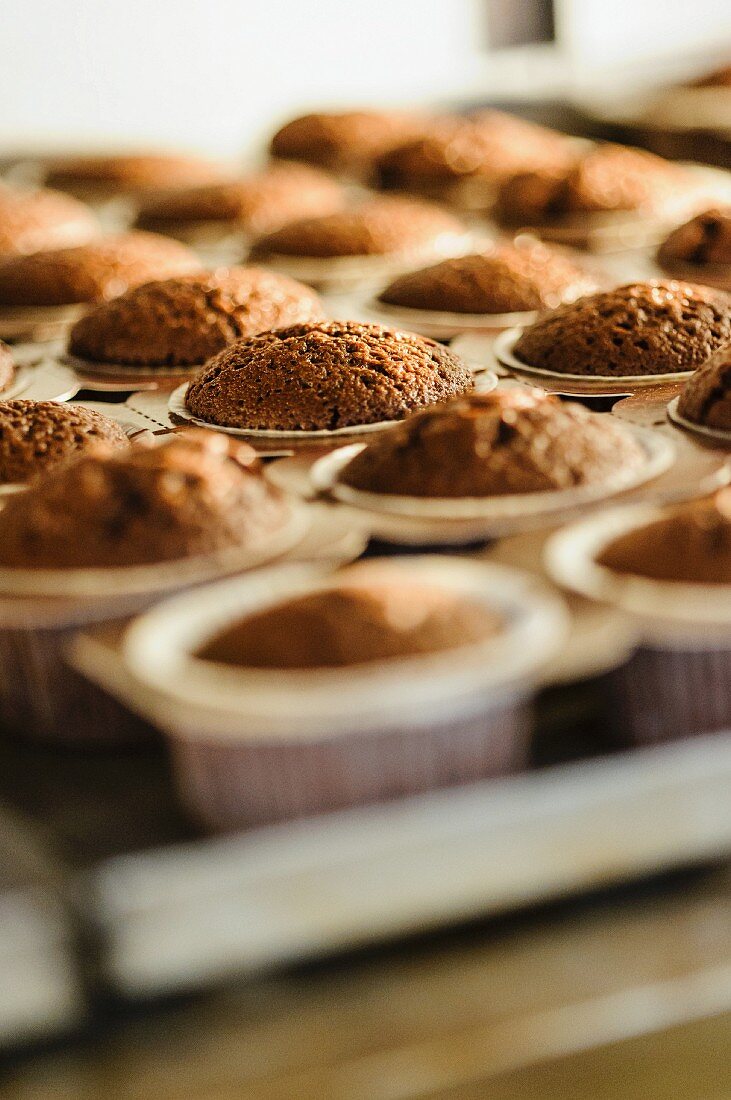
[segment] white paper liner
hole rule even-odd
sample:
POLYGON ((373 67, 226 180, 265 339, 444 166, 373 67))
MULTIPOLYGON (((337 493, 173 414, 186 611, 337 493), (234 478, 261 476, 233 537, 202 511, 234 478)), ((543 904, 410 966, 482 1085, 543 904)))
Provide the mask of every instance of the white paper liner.
POLYGON ((643 449, 647 460, 640 469, 617 470, 614 476, 599 485, 587 485, 572 489, 479 497, 451 498, 423 498, 367 491, 354 488, 340 481, 338 477, 355 455, 364 449, 362 443, 342 448, 319 459, 312 468, 310 476, 314 487, 321 492, 327 492, 343 503, 370 511, 381 511, 409 518, 433 520, 501 520, 561 513, 646 483, 665 471, 673 464, 676 452, 671 440, 652 430, 627 424, 626 431, 643 449))
POLYGON ((400 272, 419 265, 466 253, 475 243, 470 233, 443 233, 434 241, 422 247, 400 252, 381 255, 329 257, 305 257, 271 253, 262 256, 252 255, 250 261, 311 285, 317 286, 336 287, 345 290, 361 285, 376 284, 400 272))
POLYGON ((74 323, 88 311, 89 304, 78 304, 55 306, 0 306, 0 339, 12 342, 19 340, 39 341, 45 339, 54 339, 62 335, 67 328, 74 323))
POLYGON ((727 447, 731 446, 731 430, 718 429, 691 421, 681 415, 678 410, 680 394, 669 402, 666 410, 668 419, 674 424, 685 430, 714 442, 722 444, 727 447))
MULTIPOLYGON (((540 668, 559 647, 569 624, 563 603, 532 578, 509 569, 461 559, 417 557, 373 562, 379 574, 385 565, 397 577, 400 571, 408 580, 437 585, 451 593, 477 601, 502 617, 505 628, 487 641, 445 652, 339 669, 291 670, 239 669, 197 659, 191 656, 206 640, 245 615, 299 594, 338 586, 340 577, 319 566, 282 566, 168 601, 134 622, 123 639, 123 657, 134 675, 159 696, 160 705, 180 737, 247 742, 250 738, 303 743, 371 728, 371 723, 406 718, 435 722, 475 695, 494 706, 534 683, 540 668)), ((370 570, 364 568, 359 582, 353 576, 348 584, 369 584, 370 570)))
POLYGON ((493 352, 499 363, 512 373, 519 376, 525 375, 545 384, 544 387, 569 395, 574 393, 578 395, 600 391, 606 394, 626 393, 630 390, 642 389, 687 380, 694 371, 674 372, 650 375, 626 376, 577 375, 540 369, 525 363, 513 354, 513 350, 521 334, 521 330, 509 330, 500 334, 494 341, 493 352))
POLYGON ((0 391, 0 402, 18 399, 29 399, 43 401, 65 401, 73 397, 80 387, 78 381, 71 370, 48 359, 34 366, 18 366, 9 385, 0 391))
POLYGON ((218 553, 159 563, 121 567, 64 569, 24 569, 20 567, 0 567, 0 605, 5 597, 50 597, 60 599, 91 600, 102 606, 152 594, 163 594, 168 591, 224 575, 250 569, 272 560, 289 550, 305 535, 310 519, 306 506, 294 500, 289 506, 290 512, 281 529, 261 535, 260 540, 245 548, 232 548, 218 553))
MULTIPOLYGON (((206 428, 225 434, 285 445, 299 442, 326 443, 355 436, 364 436, 390 428, 401 421, 391 420, 362 425, 357 425, 330 430, 275 430, 231 427, 208 422, 193 415, 184 402, 189 383, 183 383, 172 392, 169 398, 168 409, 170 416, 196 427, 206 428)), ((476 387, 482 392, 490 392, 497 384, 497 377, 489 371, 480 372, 476 387)))
POLYGON ((534 322, 538 316, 538 311, 528 311, 503 314, 478 314, 443 312, 397 306, 381 301, 377 298, 368 298, 363 307, 389 325, 408 331, 412 331, 433 339, 451 339, 463 333, 497 333, 509 328, 526 327, 534 322))
POLYGON ((661 508, 636 505, 596 514, 553 535, 546 544, 544 561, 549 575, 563 588, 619 609, 637 625, 647 643, 659 648, 700 650, 721 647, 731 648, 731 586, 662 581, 615 572, 597 563, 596 558, 607 545, 622 534, 648 525, 666 514, 661 508))
POLYGON ((184 376, 195 377, 203 368, 205 364, 201 363, 185 366, 146 366, 142 364, 127 364, 95 361, 84 359, 66 352, 61 358, 61 362, 76 371, 83 377, 87 376, 116 379, 129 379, 130 383, 138 379, 145 381, 153 381, 157 379, 178 379, 184 376))

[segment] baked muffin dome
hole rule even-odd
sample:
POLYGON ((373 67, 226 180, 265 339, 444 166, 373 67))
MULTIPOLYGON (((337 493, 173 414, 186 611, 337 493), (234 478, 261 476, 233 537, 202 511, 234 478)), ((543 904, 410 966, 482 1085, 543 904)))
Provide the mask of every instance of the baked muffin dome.
POLYGON ((129 447, 128 437, 120 424, 98 412, 79 406, 43 401, 19 400, 0 402, 0 483, 25 482, 37 474, 57 466, 93 445, 103 442, 116 449, 129 447))
POLYGON ((266 330, 319 319, 323 316, 322 302, 314 291, 290 278, 254 267, 235 267, 146 283, 93 310, 74 325, 69 336, 69 352, 90 361, 146 366, 186 366, 203 363, 232 342, 266 330))
POLYGON ((567 253, 523 237, 512 244, 499 244, 480 253, 451 258, 396 278, 378 295, 381 302, 414 309, 471 314, 502 314, 550 308, 594 289, 594 280, 567 253))
POLYGON ((264 171, 236 180, 182 190, 149 199, 142 204, 136 223, 139 227, 165 233, 196 223, 214 222, 241 229, 254 236, 270 232, 297 218, 331 213, 343 205, 343 191, 333 179, 324 173, 303 164, 272 164, 264 171))
POLYGON ((515 356, 528 365, 557 373, 593 376, 646 376, 695 370, 731 339, 731 296, 702 286, 669 281, 630 284, 616 289, 587 296, 544 315, 523 331, 514 348, 515 356))
POLYGON ((661 581, 731 585, 731 491, 726 487, 710 498, 675 507, 657 521, 638 529, 633 529, 610 542, 597 557, 598 563, 619 573, 635 575, 661 581))
POLYGON ((188 388, 185 404, 195 416, 209 423, 238 428, 278 430, 329 430, 399 419, 416 409, 471 389, 474 381, 468 368, 444 346, 412 334, 392 331, 379 325, 354 322, 327 321, 269 332, 232 345, 210 361, 188 388))
POLYGON ((0 186, 0 257, 25 255, 44 249, 60 248, 86 243, 99 232, 99 226, 93 214, 85 205, 69 196, 50 190, 23 191, 0 186))
POLYGON ((354 111, 335 113, 313 113, 293 119, 280 128, 271 139, 270 151, 273 156, 305 162, 339 171, 357 171, 386 149, 404 140, 424 123, 418 116, 402 112, 354 111))
POLYGON ((289 506, 284 497, 264 480, 254 450, 210 431, 172 436, 154 447, 135 445, 117 452, 102 444, 73 461, 60 466, 29 486, 25 492, 11 496, 0 513, 0 565, 26 568, 66 568, 120 566, 172 561, 257 543, 289 521, 289 506))
POLYGON ((572 163, 517 173, 502 184, 497 200, 496 215, 507 224, 540 224, 572 214, 632 211, 648 213, 662 211, 670 199, 674 198, 688 182, 686 174, 680 167, 643 150, 608 143, 595 146, 572 163))
POLYGON ((440 652, 486 640, 500 631, 500 619, 486 608, 432 586, 404 582, 402 577, 389 577, 388 569, 383 569, 380 583, 354 585, 349 577, 357 578, 361 570, 357 567, 343 572, 340 585, 295 597, 247 616, 209 641, 196 655, 200 658, 238 667, 266 669, 299 669, 338 668, 440 652))
POLYGON ((658 249, 658 261, 662 264, 672 264, 678 261, 683 263, 699 265, 699 278, 702 278, 702 265, 710 264, 731 265, 731 208, 724 209, 710 209, 696 216, 672 231, 658 249))
POLYGON ((715 354, 688 379, 680 396, 678 404, 678 412, 689 421, 712 428, 731 432, 731 347, 725 347, 715 354))
POLYGON ((30 256, 17 257, 0 264, 0 306, 58 306, 112 299, 132 287, 156 278, 165 278, 200 269, 201 265, 195 254, 182 244, 154 234, 133 232, 102 238, 77 247, 35 252, 30 256))
POLYGON ((438 121, 427 132, 385 152, 379 158, 375 167, 376 182, 383 188, 420 190, 474 176, 497 180, 534 165, 563 163, 570 154, 571 146, 564 135, 500 111, 485 110, 468 117, 448 117, 438 121))
POLYGON ((4 342, 0 341, 0 393, 7 388, 14 377, 15 373, 15 364, 13 355, 10 349, 4 342))
POLYGON ((469 395, 417 414, 382 433, 351 460, 340 475, 340 481, 359 490, 408 496, 444 498, 477 497, 567 489, 585 485, 601 484, 622 469, 638 467, 644 462, 643 452, 623 426, 578 404, 563 402, 538 390, 516 389, 469 395))
POLYGON ((138 154, 71 156, 58 159, 48 166, 46 181, 48 185, 64 190, 75 191, 97 186, 120 191, 165 190, 213 182, 222 178, 223 174, 220 166, 206 159, 189 155, 143 153, 138 154))
POLYGON ((461 234, 465 230, 460 221, 438 207, 427 203, 397 198, 383 198, 366 203, 356 209, 343 211, 323 216, 297 220, 262 238, 255 244, 252 255, 264 257, 274 255, 327 258, 405 253, 435 244, 443 237, 461 234))

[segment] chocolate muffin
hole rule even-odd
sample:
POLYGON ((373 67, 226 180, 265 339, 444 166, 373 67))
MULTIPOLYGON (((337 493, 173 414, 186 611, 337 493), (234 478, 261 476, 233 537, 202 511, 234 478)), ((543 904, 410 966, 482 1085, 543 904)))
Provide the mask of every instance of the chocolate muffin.
POLYGON ((422 135, 384 152, 375 164, 375 181, 382 188, 422 191, 476 176, 491 180, 500 180, 519 171, 540 166, 563 165, 573 154, 571 145, 564 135, 499 111, 487 110, 468 117, 454 117, 442 119, 422 135))
POLYGON ((480 497, 567 489, 606 482, 619 470, 640 467, 645 460, 641 449, 621 425, 578 404, 563 402, 538 390, 516 389, 469 395, 417 414, 382 433, 351 460, 339 476, 342 482, 354 488, 371 492, 408 496, 441 498, 480 497))
POLYGON ((331 430, 402 418, 415 408, 427 406, 471 389, 474 381, 468 368, 443 345, 411 334, 392 331, 378 325, 328 320, 319 324, 299 325, 240 341, 218 354, 189 386, 185 401, 190 412, 208 423, 239 428, 295 431, 331 430))
MULTIPOLYGON (((673 230, 660 246, 657 254, 658 262, 667 269, 671 270, 680 264, 687 265, 697 265, 699 281, 704 281, 704 265, 728 265, 731 269, 731 208, 726 209, 712 209, 698 215, 673 230)), ((731 271, 728 276, 731 283, 731 271)))
POLYGON ((199 658, 237 667, 264 669, 298 669, 343 668, 376 661, 387 661, 441 652, 487 640, 500 630, 501 620, 484 607, 433 587, 389 577, 385 569, 380 583, 353 585, 360 572, 357 567, 343 571, 340 585, 299 596, 251 614, 209 641, 197 654, 199 658))
POLYGON ((513 349, 516 357, 527 365, 561 374, 620 377, 657 375, 695 370, 717 350, 731 341, 731 295, 705 287, 675 282, 649 282, 633 284, 587 296, 544 315, 523 331, 513 349))
POLYGON ((273 156, 305 162, 340 172, 360 173, 378 155, 418 131, 423 122, 418 116, 403 112, 354 111, 337 113, 314 113, 293 119, 278 130, 271 140, 270 151, 273 156))
POLYGON ((522 237, 511 244, 499 244, 480 253, 447 259, 437 264, 399 276, 380 293, 379 300, 385 303, 419 310, 442 311, 464 314, 504 314, 550 308, 595 289, 595 282, 568 253, 522 237))
POLYGON ((680 395, 678 406, 679 414, 694 423, 712 428, 731 432, 731 347, 727 346, 716 353, 691 376, 680 395))
POLYGON ((150 279, 170 277, 199 269, 200 263, 195 254, 183 245, 154 234, 134 232, 99 239, 88 244, 69 248, 35 252, 31 255, 13 258, 0 265, 0 306, 59 306, 108 300, 150 279))
POLYGON ((10 349, 4 342, 0 341, 0 393, 8 388, 15 375, 15 365, 14 358, 10 349))
POLYGON ((574 215, 633 211, 647 214, 662 212, 688 183, 687 175, 680 167, 642 150, 607 143, 596 146, 572 163, 517 173, 503 183, 497 197, 496 215, 503 223, 511 225, 539 225, 574 215))
POLYGON ((83 204, 69 196, 48 190, 23 191, 0 186, 0 257, 26 255, 40 250, 65 247, 86 243, 99 231, 99 226, 91 211, 83 204))
POLYGON ((129 440, 122 426, 115 421, 95 411, 78 406, 43 401, 13 400, 0 404, 0 483, 25 482, 39 473, 52 469, 93 445, 103 442, 115 449, 129 446, 129 440))
POLYGON ((175 236, 197 225, 217 225, 229 230, 240 229, 253 236, 271 232, 297 218, 327 214, 339 209, 343 203, 342 190, 335 181, 324 173, 303 165, 282 163, 241 179, 181 190, 149 199, 142 204, 136 223, 139 227, 175 236))
POLYGON ((598 563, 616 572, 662 581, 726 585, 731 584, 731 489, 719 490, 713 497, 668 509, 663 517, 646 526, 631 530, 612 541, 597 558, 598 563))
POLYGON ((321 319, 323 307, 316 293, 309 288, 287 277, 253 267, 234 267, 146 283, 97 308, 76 323, 69 334, 70 353, 89 361, 151 367, 186 366, 203 363, 231 343, 267 330, 321 319))
POLYGON ((22 493, 11 496, 0 513, 0 565, 30 569, 64 569, 136 565, 167 562, 257 544, 288 522, 289 506, 284 498, 264 480, 254 450, 210 431, 175 435, 153 447, 134 446, 120 452, 104 444, 46 474, 22 493))
POLYGON ((438 244, 441 237, 458 235, 464 232, 464 226, 450 214, 431 204, 397 198, 383 198, 366 203, 356 209, 294 221, 261 238, 254 247, 252 255, 266 257, 273 255, 326 258, 383 255, 406 253, 438 244))
POLYGON ((61 190, 84 194, 97 191, 112 194, 116 193, 170 190, 216 182, 225 176, 220 166, 206 159, 187 155, 142 153, 136 154, 72 156, 58 159, 48 166, 46 183, 61 190))

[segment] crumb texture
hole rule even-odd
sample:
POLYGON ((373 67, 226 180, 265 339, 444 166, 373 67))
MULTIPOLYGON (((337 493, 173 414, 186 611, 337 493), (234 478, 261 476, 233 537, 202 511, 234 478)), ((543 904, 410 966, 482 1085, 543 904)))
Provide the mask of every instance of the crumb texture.
POLYGON ((279 430, 329 430, 402 418, 414 409, 432 404, 473 388, 471 371, 441 344, 406 333, 397 332, 372 324, 333 321, 290 327, 236 343, 220 353, 188 387, 186 402, 191 413, 209 423, 240 428, 279 430))
POLYGON ((574 303, 562 306, 540 318, 522 333, 514 348, 515 356, 529 365, 558 373, 592 376, 643 376, 695 370, 731 339, 731 296, 701 286, 671 281, 633 284, 581 298, 574 303))
POLYGON ((51 469, 95 444, 103 442, 116 449, 129 447, 129 441, 122 426, 107 416, 83 407, 52 402, 24 400, 19 399, 0 403, 0 483, 25 482, 37 474, 51 469))

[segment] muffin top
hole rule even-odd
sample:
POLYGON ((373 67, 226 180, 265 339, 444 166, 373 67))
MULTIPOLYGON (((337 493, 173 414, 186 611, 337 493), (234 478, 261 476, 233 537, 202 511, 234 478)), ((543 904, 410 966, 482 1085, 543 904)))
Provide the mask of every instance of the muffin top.
POLYGON ((661 263, 676 261, 699 265, 710 264, 731 265, 731 208, 724 209, 712 209, 700 214, 673 230, 661 245, 658 251, 658 259, 661 263))
POLYGON ((544 315, 523 331, 514 348, 514 355, 528 365, 558 373, 592 376, 645 376, 694 370, 731 340, 731 296, 702 286, 670 281, 630 284, 616 289, 587 296, 544 315))
POLYGON ((578 404, 563 402, 538 390, 516 389, 468 395, 415 415, 381 434, 347 464, 340 477, 344 483, 360 490, 408 496, 444 498, 477 497, 567 489, 604 482, 619 470, 639 467, 644 461, 644 453, 622 426, 608 416, 597 414, 578 404))
POLYGON ((12 495, 0 513, 0 565, 27 568, 64 568, 122 566, 171 561, 256 544, 286 523, 290 510, 284 498, 265 481, 253 449, 209 431, 174 435, 152 447, 133 445, 120 452, 103 443, 33 482, 25 492, 12 495))
POLYGON ((379 157, 375 167, 376 182, 385 189, 413 188, 418 190, 425 185, 445 184, 476 175, 496 180, 539 165, 562 165, 572 154, 572 147, 565 135, 500 111, 484 110, 471 116, 444 118, 429 128, 427 132, 389 150, 379 157))
POLYGON ((270 669, 300 669, 339 668, 440 652, 487 640, 501 629, 501 619, 483 606, 430 585, 406 582, 380 565, 379 569, 356 567, 342 572, 342 580, 337 586, 298 596, 249 615, 210 640, 196 655, 202 659, 245 668, 270 669), (372 574, 376 578, 368 584, 359 579, 372 574))
POLYGON ((688 83, 686 86, 702 88, 706 87, 715 88, 727 88, 731 87, 731 65, 722 65, 722 66, 704 74, 688 83))
POLYGON ((430 405, 472 388, 473 380, 470 370, 442 344, 408 333, 396 332, 377 325, 343 321, 326 321, 267 332, 232 345, 211 360, 187 389, 186 406, 196 416, 209 423, 240 428, 279 430, 330 430, 402 418, 413 409, 430 405))
POLYGON ((357 170, 383 151, 404 140, 418 129, 422 123, 418 116, 404 112, 353 111, 337 113, 313 113, 293 119, 278 130, 271 140, 270 151, 273 156, 302 161, 336 170, 357 170))
POLYGON ((93 214, 85 205, 69 196, 49 190, 22 191, 0 186, 0 256, 24 255, 44 249, 58 248, 86 243, 100 230, 93 214))
POLYGON ((60 189, 73 188, 80 184, 100 184, 123 190, 151 190, 193 186, 216 181, 222 178, 222 169, 213 162, 199 157, 175 154, 141 154, 71 156, 60 158, 49 165, 45 182, 60 189))
POLYGON ((155 234, 133 232, 103 238, 75 247, 36 252, 31 255, 12 258, 0 264, 0 305, 25 306, 56 306, 112 299, 132 287, 154 278, 165 278, 199 269, 201 265, 195 254, 184 245, 155 234))
POLYGON ((160 230, 187 223, 210 222, 230 223, 232 227, 240 227, 254 236, 270 232, 296 218, 326 214, 341 208, 343 201, 342 190, 335 181, 324 173, 304 165, 282 163, 240 179, 180 190, 148 199, 141 207, 136 223, 139 227, 160 230))
POLYGON ((4 342, 0 341, 0 392, 7 388, 14 377, 15 373, 15 365, 13 355, 10 348, 4 342))
POLYGON ((434 265, 398 277, 378 295, 382 302, 415 309, 473 314, 499 314, 550 308, 594 289, 595 282, 567 253, 523 237, 512 244, 499 244, 481 253, 447 259, 434 265))
POLYGON ((254 267, 233 267, 146 283, 88 313, 73 326, 69 338, 69 350, 72 354, 91 361, 147 366, 186 366, 203 363, 231 343, 267 330, 320 319, 323 315, 322 303, 314 291, 293 279, 254 267))
POLYGON ((625 533, 608 544, 597 558, 598 563, 616 572, 663 581, 729 585, 731 581, 731 489, 724 488, 710 498, 675 507, 652 524, 625 533))
POLYGON ((629 211, 649 213, 661 210, 687 183, 686 175, 680 167, 643 150, 608 143, 598 145, 572 163, 517 173, 502 184, 498 197, 496 211, 500 219, 509 224, 540 224, 572 214, 629 211))
POLYGON ((128 447, 129 440, 122 426, 112 419, 92 410, 77 406, 44 401, 20 400, 0 402, 0 483, 25 482, 36 474, 50 469, 94 445, 103 442, 114 448, 128 447))
POLYGON ((717 429, 731 431, 731 347, 725 347, 718 351, 688 379, 679 397, 678 410, 680 415, 695 423, 717 429))
POLYGON ((364 204, 356 209, 294 221, 259 239, 251 254, 260 256, 275 255, 330 258, 348 256, 385 255, 422 248, 437 242, 443 236, 464 233, 464 226, 454 217, 438 207, 428 203, 398 198, 382 198, 364 204))

